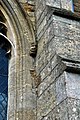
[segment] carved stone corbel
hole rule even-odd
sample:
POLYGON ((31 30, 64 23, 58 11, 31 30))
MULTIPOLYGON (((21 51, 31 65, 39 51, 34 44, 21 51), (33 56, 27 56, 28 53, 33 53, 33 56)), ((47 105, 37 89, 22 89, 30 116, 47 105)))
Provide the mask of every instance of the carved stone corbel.
POLYGON ((31 53, 29 53, 31 57, 35 58, 37 53, 37 45, 34 41, 32 44, 31 42, 30 52, 31 53))

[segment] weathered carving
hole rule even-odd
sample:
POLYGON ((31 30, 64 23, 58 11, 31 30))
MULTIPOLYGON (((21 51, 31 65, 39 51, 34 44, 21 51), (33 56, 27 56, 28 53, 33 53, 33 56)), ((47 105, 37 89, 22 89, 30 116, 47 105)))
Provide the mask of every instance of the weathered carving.
POLYGON ((34 12, 34 5, 27 3, 25 4, 23 4, 23 6, 26 12, 34 12))
POLYGON ((33 42, 32 44, 31 42, 30 52, 30 56, 34 58, 35 56, 36 58, 37 48, 37 44, 33 42))

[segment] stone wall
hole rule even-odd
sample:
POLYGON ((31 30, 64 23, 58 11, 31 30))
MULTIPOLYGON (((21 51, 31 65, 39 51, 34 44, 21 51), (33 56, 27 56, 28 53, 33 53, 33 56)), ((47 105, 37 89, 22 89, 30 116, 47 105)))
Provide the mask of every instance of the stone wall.
POLYGON ((59 0, 53 1, 55 0, 37 0, 36 3, 36 24, 37 34, 38 48, 36 62, 36 67, 37 75, 38 73, 41 77, 41 83, 38 85, 37 90, 37 120, 79 120, 80 118, 80 83, 79 81, 80 77, 79 73, 80 67, 80 39, 80 32, 79 27, 80 29, 80 24, 77 20, 73 19, 70 16, 69 18, 65 15, 59 14, 59 10, 63 9, 71 11, 70 10, 70 8, 66 7, 65 6, 65 0, 64 2, 59 0), (58 10, 58 13, 54 11, 58 10))
POLYGON ((74 11, 78 14, 80 15, 80 12, 79 14, 80 10, 80 1, 78 0, 73 0, 74 2, 74 11))

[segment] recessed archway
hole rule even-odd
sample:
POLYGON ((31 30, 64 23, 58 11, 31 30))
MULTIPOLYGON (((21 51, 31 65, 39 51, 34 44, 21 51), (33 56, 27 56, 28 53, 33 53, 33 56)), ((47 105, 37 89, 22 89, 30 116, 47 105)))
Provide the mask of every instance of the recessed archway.
POLYGON ((7 113, 8 99, 8 67, 9 59, 11 55, 11 45, 9 41, 8 42, 7 33, 7 28, 6 23, 5 25, 6 20, 4 16, 0 10, 0 120, 7 120, 7 113))
POLYGON ((11 49, 11 44, 7 41, 6 36, 5 38, 3 34, 0 34, 0 120, 7 120, 7 113, 8 99, 8 67, 10 55, 10 49, 11 51, 10 47, 11 49))

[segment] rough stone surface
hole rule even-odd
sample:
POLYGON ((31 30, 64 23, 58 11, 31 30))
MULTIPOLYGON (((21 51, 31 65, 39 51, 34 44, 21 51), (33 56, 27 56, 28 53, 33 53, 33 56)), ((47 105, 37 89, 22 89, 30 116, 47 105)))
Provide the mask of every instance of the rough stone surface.
POLYGON ((76 14, 79 14, 80 16, 80 1, 78 0, 73 0, 74 4, 74 11, 78 13, 76 14))
POLYGON ((74 10, 72 1, 62 0, 61 1, 57 0, 54 1, 50 0, 42 1, 36 2, 36 18, 37 34, 38 48, 36 62, 36 68, 37 72, 41 75, 41 83, 38 87, 37 92, 37 120, 79 120, 79 116, 80 112, 79 109, 79 105, 77 106, 78 103, 80 99, 79 96, 79 86, 80 88, 79 81, 79 73, 78 71, 79 67, 78 62, 80 65, 80 48, 79 46, 80 42, 79 37, 80 39, 80 34, 79 30, 80 24, 78 21, 72 19, 65 16, 61 16, 58 14, 54 14, 54 10, 55 8, 59 9, 63 9, 74 12, 72 11, 74 10), (61 62, 63 58, 66 62, 61 62), (66 69, 70 71, 66 72, 66 69), (65 63, 68 62, 67 64, 65 63))

